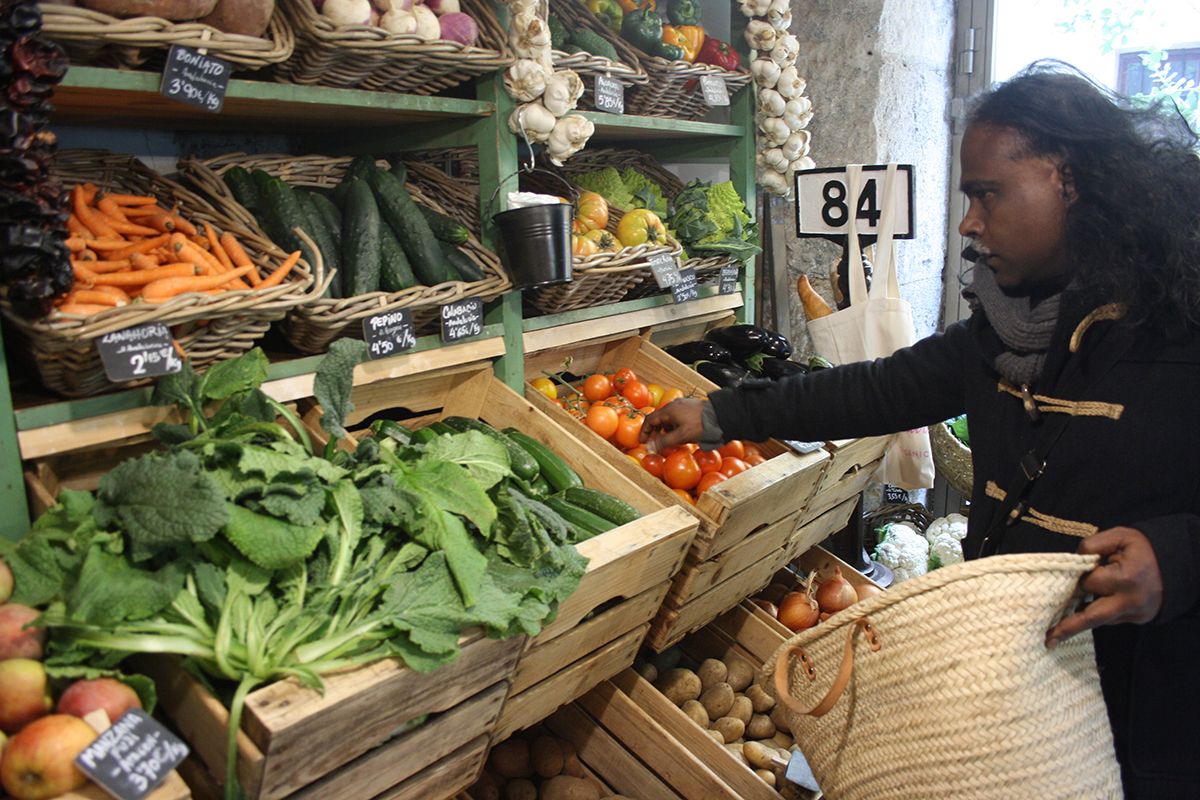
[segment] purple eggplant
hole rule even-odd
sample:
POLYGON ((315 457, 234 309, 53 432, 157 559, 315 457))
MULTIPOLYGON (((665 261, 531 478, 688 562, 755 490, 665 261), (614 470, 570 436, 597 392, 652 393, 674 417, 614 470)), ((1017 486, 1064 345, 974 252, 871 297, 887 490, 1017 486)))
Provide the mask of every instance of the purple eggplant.
POLYGON ((782 358, 766 357, 761 360, 760 371, 763 376, 775 380, 779 380, 797 374, 805 374, 810 370, 805 365, 782 358))
POLYGON ((741 324, 724 327, 715 328, 705 333, 705 339, 726 348, 735 358, 743 359, 761 351, 766 344, 770 332, 757 326, 746 324, 741 324))
POLYGON ((788 359, 793 353, 793 347, 789 340, 781 334, 773 331, 767 331, 768 335, 766 345, 760 350, 765 356, 780 359, 788 359))
POLYGON ((694 368, 703 376, 714 383, 724 388, 736 386, 746 379, 750 374, 747 370, 735 365, 703 361, 696 364, 694 368))
POLYGON ((722 363, 732 363, 735 359, 728 349, 711 341, 692 341, 664 348, 666 352, 674 358, 689 365, 703 361, 722 363))

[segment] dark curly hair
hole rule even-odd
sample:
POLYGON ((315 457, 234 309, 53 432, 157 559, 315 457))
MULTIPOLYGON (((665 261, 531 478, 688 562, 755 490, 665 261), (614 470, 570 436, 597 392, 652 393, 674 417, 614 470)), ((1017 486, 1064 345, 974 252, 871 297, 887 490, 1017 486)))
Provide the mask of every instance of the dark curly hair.
POLYGON ((1141 105, 1099 86, 1066 63, 1040 60, 976 100, 968 119, 970 125, 987 124, 1014 130, 1022 137, 1030 155, 1060 157, 1079 197, 1067 213, 1067 248, 1081 286, 1104 301, 1128 304, 1130 321, 1170 336, 1181 336, 1190 328, 1200 328, 1200 157, 1196 154, 1197 136, 1169 98, 1141 105))

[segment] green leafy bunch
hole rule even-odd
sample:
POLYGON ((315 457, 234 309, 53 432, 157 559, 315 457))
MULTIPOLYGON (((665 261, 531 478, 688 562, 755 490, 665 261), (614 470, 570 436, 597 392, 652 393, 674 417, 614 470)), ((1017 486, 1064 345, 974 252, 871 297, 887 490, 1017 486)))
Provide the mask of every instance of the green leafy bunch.
POLYGON ((731 182, 715 184, 697 179, 689 183, 672 201, 668 224, 690 251, 703 254, 729 254, 743 261, 762 252, 757 243, 758 233, 757 225, 752 223, 744 203, 731 182))

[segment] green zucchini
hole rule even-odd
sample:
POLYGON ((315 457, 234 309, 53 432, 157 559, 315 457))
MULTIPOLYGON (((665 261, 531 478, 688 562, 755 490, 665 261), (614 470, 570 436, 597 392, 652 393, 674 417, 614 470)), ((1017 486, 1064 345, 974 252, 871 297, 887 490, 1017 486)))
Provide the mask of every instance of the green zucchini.
POLYGON ((392 420, 383 419, 377 420, 371 424, 370 429, 376 438, 386 437, 394 440, 404 445, 411 443, 413 436, 413 432, 407 428, 392 420))
POLYGON ((468 255, 456 246, 440 240, 439 245, 448 263, 461 279, 468 282, 474 282, 483 280, 484 276, 482 271, 476 263, 470 259, 468 255))
POLYGON ((380 226, 380 289, 389 292, 397 292, 417 285, 410 263, 390 226, 384 221, 380 226))
POLYGON ((310 191, 309 196, 312 201, 312 205, 316 208, 333 236, 335 245, 340 247, 341 241, 342 212, 325 193, 310 191))
POLYGON ((436 421, 427 425, 428 429, 432 429, 438 436, 448 436, 457 433, 454 428, 442 421, 436 421))
POLYGON ((553 489, 543 475, 539 473, 531 483, 534 490, 547 497, 553 493, 553 489))
POLYGON ((530 454, 538 464, 540 473, 557 492, 572 487, 583 487, 583 481, 560 457, 539 441, 513 428, 506 428, 503 432, 530 454))
POLYGON ((388 171, 399 179, 402 184, 407 182, 407 167, 404 162, 400 160, 396 160, 391 166, 388 171))
POLYGON ((251 181, 261 210, 266 201, 267 191, 269 184, 276 179, 264 170, 256 169, 250 172, 251 181))
POLYGON ((418 208, 428 223, 436 238, 443 242, 459 245, 464 244, 468 239, 470 234, 467 227, 453 218, 418 204, 418 208))
POLYGON ((508 480, 514 485, 524 494, 528 497, 542 501, 549 497, 551 493, 548 484, 539 485, 535 482, 527 481, 517 477, 513 477, 508 480))
POLYGON ((439 438, 438 433, 430 427, 423 427, 413 432, 411 440, 413 444, 427 444, 439 438))
POLYGON ((340 182, 334 189, 332 193, 332 200, 339 207, 344 209, 347 196, 350 187, 355 180, 366 180, 371 173, 376 170, 375 157, 369 154, 362 154, 354 158, 350 163, 340 182))
POLYGON ((257 212, 260 203, 257 189, 249 171, 240 166, 233 166, 223 174, 223 180, 237 202, 253 214, 257 212))
POLYGON ((413 268, 415 275, 424 286, 435 286, 453 279, 450 268, 428 224, 402 182, 389 172, 377 171, 371 173, 369 180, 377 198, 381 215, 393 229, 413 268))
POLYGON ((550 538, 558 544, 564 544, 574 539, 572 526, 559 514, 543 501, 526 495, 510 482, 508 489, 510 496, 526 509, 533 521, 539 522, 545 529, 550 538))
POLYGON ((508 436, 489 425, 478 420, 457 416, 447 417, 444 421, 459 431, 474 430, 484 434, 504 445, 509 455, 510 463, 514 474, 519 478, 526 481, 532 481, 537 478, 539 471, 538 464, 529 453, 508 436))
POLYGON ((544 502, 570 524, 585 531, 591 536, 603 533, 616 527, 616 523, 594 514, 567 501, 561 495, 553 495, 544 502))
POLYGON ((357 180, 351 184, 346 196, 343 233, 342 260, 344 271, 343 289, 347 297, 378 291, 380 286, 380 229, 382 222, 373 194, 365 181, 357 180))
POLYGON ((334 278, 327 293, 331 296, 338 294, 340 272, 339 268, 340 262, 339 248, 321 210, 317 206, 314 200, 315 195, 305 190, 297 190, 296 195, 310 223, 305 229, 310 235, 320 251, 323 258, 324 267, 327 273, 336 269, 334 278))
POLYGON ((618 525, 622 525, 638 520, 642 516, 635 508, 608 493, 584 487, 567 488, 562 495, 564 499, 573 505, 593 513, 618 525))
MULTIPOLYGON (((261 196, 263 203, 261 220, 267 233, 275 243, 288 252, 299 250, 310 265, 316 263, 315 253, 298 237, 293 229, 300 228, 312 238, 312 226, 298 196, 292 187, 282 180, 269 177, 261 196)), ((251 175, 258 175, 257 171, 251 175)))

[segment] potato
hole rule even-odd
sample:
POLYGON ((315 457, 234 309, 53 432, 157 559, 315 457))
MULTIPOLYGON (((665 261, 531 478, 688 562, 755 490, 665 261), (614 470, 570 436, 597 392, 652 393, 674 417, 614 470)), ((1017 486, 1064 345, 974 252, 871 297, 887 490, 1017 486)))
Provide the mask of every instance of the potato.
POLYGON ((787 708, 784 704, 780 703, 774 707, 770 713, 771 720, 779 730, 789 730, 789 725, 787 708))
POLYGON ((519 778, 509 781, 504 790, 504 800, 538 800, 538 789, 532 781, 526 778, 519 778))
POLYGON ((489 757, 489 764, 496 773, 505 778, 529 778, 533 776, 534 772, 530 755, 529 743, 521 739, 512 738, 501 743, 493 748, 489 757))
POLYGON ((726 682, 732 687, 735 692, 743 692, 749 687, 753 680, 754 676, 754 671, 752 667, 743 661, 733 660, 727 666, 727 673, 726 682))
POLYGON ((724 737, 722 733, 715 730, 708 729, 704 732, 707 734, 718 743, 724 745, 725 743, 724 737))
POLYGON ((540 736, 533 741, 530 751, 532 765, 535 772, 542 778, 552 778, 562 773, 565 762, 565 756, 558 739, 547 736, 540 736))
POLYGON ((681 706, 686 700, 695 700, 701 696, 702 687, 699 677, 693 671, 686 669, 676 668, 668 671, 661 677, 656 686, 663 694, 677 706, 681 706))
POLYGON ((476 800, 501 800, 502 795, 501 788, 504 779, 498 777, 490 770, 486 768, 481 771, 479 778, 471 790, 471 796, 476 800))
POLYGON ((750 765, 741 749, 743 745, 730 743, 725 745, 728 752, 740 763, 746 766, 750 766, 750 765))
POLYGON ((708 729, 711 723, 709 715, 704 705, 699 700, 688 700, 682 704, 681 709, 686 715, 703 728, 708 729))
POLYGON ((598 788, 587 780, 569 776, 561 775, 550 779, 542 784, 541 791, 541 800, 600 800, 600 793, 598 788))
POLYGON ((218 0, 212 12, 197 21, 209 25, 223 32, 258 37, 262 36, 266 31, 275 8, 275 0, 218 0))
POLYGON ((706 659, 700 665, 698 671, 698 675, 701 681, 703 690, 706 691, 716 685, 724 682, 727 674, 727 668, 724 663, 716 659, 706 659))
POLYGON ((776 729, 775 725, 767 715, 761 714, 754 714, 751 718, 746 730, 746 737, 753 740, 768 739, 774 736, 776 729))
POLYGON ((780 748, 790 750, 794 743, 794 739, 785 731, 777 728, 775 733, 771 740, 772 745, 780 748))
POLYGON ((673 647, 661 653, 651 656, 651 662, 661 675, 679 666, 680 661, 682 657, 682 651, 677 647, 673 647))
POLYGON ((745 742, 742 746, 742 751, 747 762, 753 767, 757 769, 768 769, 772 768, 772 759, 774 755, 774 751, 770 748, 758 742, 745 742))
POLYGON ((699 700, 704 706, 710 718, 714 720, 727 715, 734 703, 734 691, 728 683, 718 683, 700 695, 699 700))
POLYGON ((746 691, 746 696, 751 700, 754 713, 766 713, 772 710, 775 705, 775 699, 758 684, 752 684, 746 691))
POLYGON ((659 672, 655 665, 650 663, 643 663, 639 665, 635 665, 635 670, 646 680, 653 683, 659 678, 659 672))
POLYGON ((721 717, 714 722, 712 728, 721 733, 727 744, 741 738, 745 731, 745 724, 739 719, 731 717, 721 717))
POLYGON ((773 788, 776 786, 776 778, 774 773, 768 770, 756 769, 755 774, 759 777, 769 786, 773 788))
POLYGON ((216 4, 216 0, 79 0, 80 6, 113 16, 123 18, 143 16, 154 16, 173 21, 193 20, 209 14, 216 4))
POLYGON ((749 698, 744 695, 736 695, 730 709, 726 715, 740 719, 743 723, 748 725, 753 713, 752 703, 749 698))

